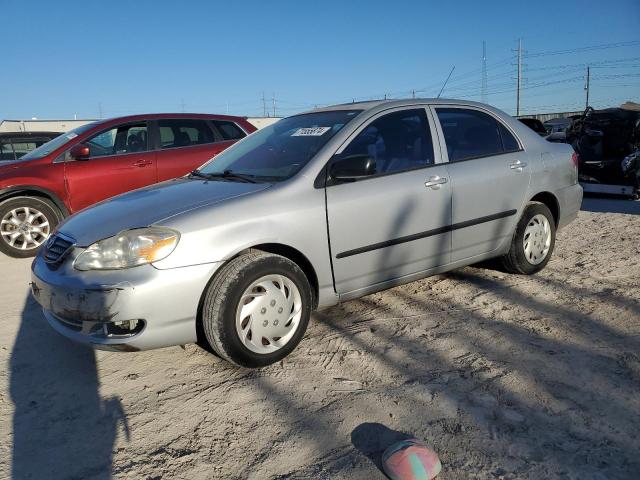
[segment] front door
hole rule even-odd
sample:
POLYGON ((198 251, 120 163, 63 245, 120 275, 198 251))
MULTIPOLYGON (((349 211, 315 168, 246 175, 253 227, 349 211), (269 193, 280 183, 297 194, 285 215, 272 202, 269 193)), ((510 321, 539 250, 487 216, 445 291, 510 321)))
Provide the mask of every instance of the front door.
POLYGON ((390 280, 399 279, 449 262, 451 235, 447 228, 451 219, 451 196, 447 169, 433 147, 432 127, 426 109, 425 108, 402 109, 379 115, 358 131, 354 137, 334 158, 343 158, 353 155, 368 155, 375 161, 376 169, 373 175, 348 183, 335 183, 330 181, 326 189, 329 234, 336 289, 339 294, 357 294, 358 290, 365 289, 390 280))
POLYGON ((527 157, 515 137, 501 121, 487 112, 471 107, 434 107, 447 148, 452 194, 452 262, 492 252, 500 247, 512 234, 528 190, 531 174, 531 166, 527 164, 527 157))
POLYGON ((74 212, 100 201, 125 192, 157 182, 155 151, 149 151, 148 130, 146 122, 136 122, 113 127, 90 138, 83 143, 89 147, 90 154, 87 160, 74 160, 67 155, 65 163, 65 177, 68 200, 74 212))

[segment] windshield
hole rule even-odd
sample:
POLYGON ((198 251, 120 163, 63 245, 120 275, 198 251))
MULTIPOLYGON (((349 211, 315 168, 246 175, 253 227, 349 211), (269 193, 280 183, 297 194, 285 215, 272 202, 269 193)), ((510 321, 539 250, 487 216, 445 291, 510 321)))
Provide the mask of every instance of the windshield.
POLYGON ((340 130, 353 118, 359 114, 361 110, 350 110, 346 111, 329 111, 298 115, 283 119, 250 135, 222 153, 206 164, 199 170, 202 174, 213 175, 238 174, 266 181, 281 181, 290 178, 309 162, 318 151, 340 130))
POLYGON ((88 130, 94 126, 95 122, 83 125, 58 136, 27 154, 21 157, 21 160, 39 159, 47 155, 65 144, 74 138, 88 130))

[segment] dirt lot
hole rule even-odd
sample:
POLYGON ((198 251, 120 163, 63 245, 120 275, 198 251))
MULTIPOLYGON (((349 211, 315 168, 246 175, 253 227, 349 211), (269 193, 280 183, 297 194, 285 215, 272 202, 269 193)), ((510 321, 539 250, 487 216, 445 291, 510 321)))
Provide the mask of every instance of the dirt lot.
POLYGON ((71 343, 50 330, 27 292, 29 261, 0 258, 0 478, 144 478, 361 479, 384 478, 376 467, 381 449, 395 439, 414 436, 427 440, 440 455, 443 465, 442 479, 479 478, 530 479, 631 479, 640 477, 640 211, 627 203, 624 208, 637 214, 605 213, 620 210, 620 203, 588 200, 578 220, 559 234, 556 253, 546 270, 533 277, 512 276, 487 268, 467 268, 396 288, 314 314, 309 332, 297 350, 282 363, 256 372, 234 368, 194 346, 130 354, 96 352, 71 343))

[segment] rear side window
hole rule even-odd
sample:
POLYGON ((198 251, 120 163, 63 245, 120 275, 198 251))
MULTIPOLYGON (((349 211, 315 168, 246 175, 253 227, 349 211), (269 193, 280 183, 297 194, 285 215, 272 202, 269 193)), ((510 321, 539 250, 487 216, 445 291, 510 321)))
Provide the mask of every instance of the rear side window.
POLYGON ((480 111, 457 108, 437 108, 436 112, 442 128, 450 162, 501 154, 510 151, 518 150, 519 146, 512 134, 491 116, 480 111))
POLYGON ((517 151, 520 149, 519 145, 517 141, 513 135, 505 126, 500 123, 498 123, 500 133, 503 145, 504 152, 512 152, 517 151))
POLYGON ((240 139, 246 136, 246 135, 234 122, 216 120, 212 122, 217 129, 224 140, 235 140, 240 139))
POLYGON ((0 161, 4 161, 13 160, 16 158, 13 151, 12 144, 9 142, 4 142, 0 141, 0 161))
POLYGON ((206 121, 195 119, 173 119, 171 120, 162 120, 158 121, 159 131, 160 135, 161 149, 173 148, 212 143, 215 141, 213 132, 208 125, 206 121))

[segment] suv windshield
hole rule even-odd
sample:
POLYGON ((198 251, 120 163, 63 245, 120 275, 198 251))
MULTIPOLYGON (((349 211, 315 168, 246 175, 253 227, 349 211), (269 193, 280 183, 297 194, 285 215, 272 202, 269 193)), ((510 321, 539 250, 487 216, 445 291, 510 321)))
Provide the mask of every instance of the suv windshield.
POLYGON ((281 181, 290 178, 306 165, 319 150, 340 130, 352 119, 359 114, 362 110, 347 110, 343 111, 329 111, 297 115, 283 119, 252 134, 217 156, 199 170, 201 174, 231 178, 230 174, 239 175, 265 181, 281 181))
POLYGON ((39 159, 47 155, 65 144, 74 138, 88 130, 94 126, 95 122, 86 124, 69 131, 55 138, 35 149, 29 153, 21 157, 21 160, 39 159))

